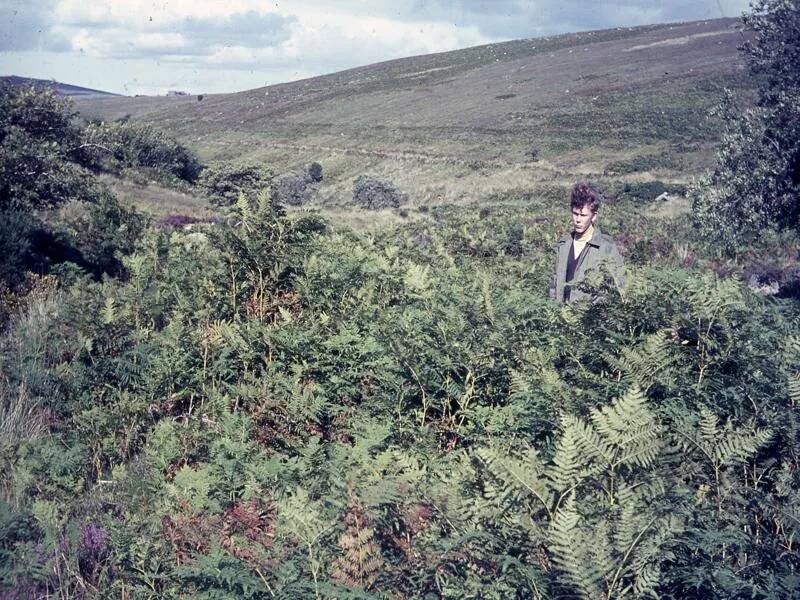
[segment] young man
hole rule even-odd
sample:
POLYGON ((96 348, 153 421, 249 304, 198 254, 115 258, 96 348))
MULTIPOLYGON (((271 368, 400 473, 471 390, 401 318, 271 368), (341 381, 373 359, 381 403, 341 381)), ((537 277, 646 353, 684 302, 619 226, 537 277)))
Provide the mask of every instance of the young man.
POLYGON ((572 233, 564 235, 558 242, 555 272, 550 288, 550 296, 560 303, 591 299, 591 295, 577 288, 590 273, 609 276, 616 286, 622 285, 622 258, 614 241, 610 236, 602 234, 596 222, 601 201, 601 193, 587 183, 578 182, 571 191, 570 204, 572 219, 572 233))

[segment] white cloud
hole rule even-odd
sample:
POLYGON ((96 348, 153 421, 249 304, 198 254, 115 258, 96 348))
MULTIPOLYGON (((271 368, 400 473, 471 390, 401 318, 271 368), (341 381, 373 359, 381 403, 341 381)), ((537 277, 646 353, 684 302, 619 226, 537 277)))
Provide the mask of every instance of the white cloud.
MULTIPOLYGON (((405 56, 443 51, 504 40, 573 31, 669 21, 738 16, 747 6, 747 0, 615 0, 591 3, 584 0, 301 0, 283 1, 268 0, 0 0, 0 66, 11 65, 22 75, 38 73, 48 64, 68 65, 70 56, 75 64, 102 64, 112 70, 137 68, 136 81, 123 89, 142 91, 147 85, 147 64, 159 67, 151 75, 153 91, 169 84, 201 92, 228 91, 299 78, 405 56), (44 53, 35 58, 35 51, 49 51, 60 60, 44 61, 44 53), (28 61, 25 71, 19 69, 22 60, 28 61)), ((49 77, 81 84, 63 72, 50 72, 49 77)), ((86 76, 76 65, 75 73, 86 76)))

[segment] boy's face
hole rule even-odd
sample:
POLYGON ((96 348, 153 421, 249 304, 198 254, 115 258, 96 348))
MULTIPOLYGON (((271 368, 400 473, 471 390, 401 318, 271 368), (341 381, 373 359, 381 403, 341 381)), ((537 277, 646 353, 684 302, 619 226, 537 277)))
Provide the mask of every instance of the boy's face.
POLYGON ((586 232, 590 225, 592 225, 596 219, 597 213, 591 210, 588 205, 580 208, 571 208, 573 230, 577 235, 581 235, 586 232))

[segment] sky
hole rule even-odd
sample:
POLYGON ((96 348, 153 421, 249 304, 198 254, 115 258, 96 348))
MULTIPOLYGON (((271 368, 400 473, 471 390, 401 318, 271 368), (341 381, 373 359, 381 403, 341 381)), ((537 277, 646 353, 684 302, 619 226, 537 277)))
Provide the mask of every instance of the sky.
POLYGON ((233 92, 310 77, 390 59, 449 50, 502 41, 605 28, 740 16, 748 7, 748 0, 449 0, 278 0, 0 0, 0 75, 15 75, 47 79, 123 94, 163 94, 172 89, 194 94, 233 92))

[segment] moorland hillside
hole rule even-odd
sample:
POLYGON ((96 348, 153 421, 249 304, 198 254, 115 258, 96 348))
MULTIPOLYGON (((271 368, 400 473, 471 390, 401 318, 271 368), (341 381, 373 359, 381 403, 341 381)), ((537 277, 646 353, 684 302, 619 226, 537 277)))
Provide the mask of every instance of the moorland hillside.
POLYGON ((707 116, 724 87, 748 90, 753 84, 736 49, 745 39, 736 19, 717 20, 614 29, 515 41, 390 61, 296 82, 228 94, 182 97, 97 98, 80 100, 77 105, 84 115, 111 120, 128 116, 157 125, 178 137, 206 160, 255 159, 282 170, 313 160, 323 163, 327 175, 321 193, 334 203, 348 199, 354 177, 366 172, 390 178, 421 204, 519 197, 519 192, 572 181, 576 175, 604 179, 684 181, 709 164, 718 127, 707 116))
MULTIPOLYGON (((320 111, 344 110, 348 96, 278 107, 257 126, 230 129, 221 109, 218 124, 164 110, 113 123, 79 123, 69 101, 46 91, 0 86, 0 598, 289 599, 485 598, 489 599, 798 598, 800 563, 800 284, 797 193, 800 174, 800 80, 796 68, 800 15, 787 0, 762 0, 745 23, 756 41, 743 58, 759 78, 753 110, 743 113, 713 94, 714 84, 740 81, 732 54, 698 78, 669 86, 653 65, 651 82, 570 102, 554 99, 536 139, 542 157, 514 155, 515 127, 464 125, 459 135, 476 137, 472 148, 419 112, 418 129, 368 127, 340 136, 347 150, 325 150, 312 120, 320 111), (642 191, 653 174, 681 176, 698 166, 715 131, 703 124, 706 103, 728 110, 714 170, 687 190, 695 211, 673 215, 671 203, 624 196, 602 208, 602 229, 616 238, 625 270, 588 269, 578 289, 592 298, 559 305, 548 296, 556 241, 567 228, 564 189, 579 174, 642 191), (348 210, 367 219, 391 215, 396 223, 366 232, 334 222, 313 209, 287 211, 279 199, 301 189, 278 185, 272 169, 313 155, 321 161, 305 165, 308 188, 323 182, 335 201, 350 172, 395 170, 415 205, 371 210, 389 188, 359 179, 365 202, 348 210), (141 180, 171 186, 171 197, 149 184, 148 196, 164 213, 158 221, 123 204, 141 201, 141 180), (266 159, 259 165, 200 164, 223 155, 266 159), (157 121, 205 154, 202 160, 164 131, 137 119, 157 121), (452 197, 423 205, 436 180, 452 197), (169 212, 186 209, 205 198, 203 218, 169 212), (615 124, 614 128, 578 118, 580 110, 615 124), (460 186, 469 205, 454 203, 460 186)), ((489 53, 437 91, 444 94, 471 76, 560 56, 574 64, 609 44, 635 53, 711 44, 695 56, 710 61, 732 35, 712 23, 607 32, 592 45, 569 36, 552 41, 546 56, 498 60, 489 53)), ((353 105, 402 94, 397 73, 351 97, 353 105)), ((417 70, 446 68, 435 61, 470 53, 418 59, 417 70)), ((518 99, 497 89, 483 111, 518 99)), ((222 98, 193 100, 192 110, 205 111, 222 98)))

